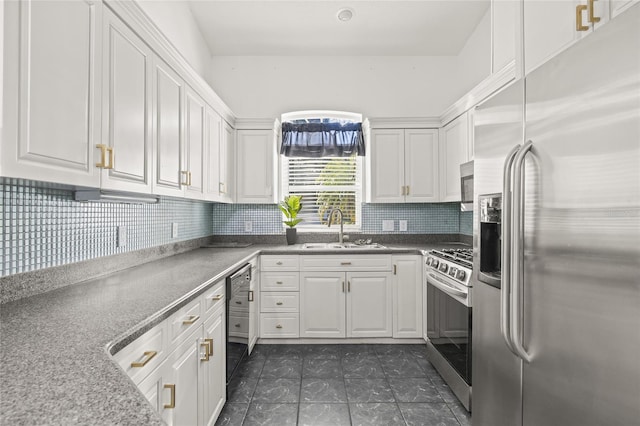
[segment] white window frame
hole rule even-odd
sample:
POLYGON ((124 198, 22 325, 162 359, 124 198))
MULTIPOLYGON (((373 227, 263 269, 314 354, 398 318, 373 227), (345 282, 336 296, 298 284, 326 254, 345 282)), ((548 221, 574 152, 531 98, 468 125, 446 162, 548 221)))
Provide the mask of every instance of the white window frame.
MULTIPOLYGON (((360 156, 356 156, 356 198, 355 203, 356 221, 356 225, 344 225, 345 232, 360 232, 362 223, 362 204, 364 201, 366 192, 365 183, 365 164, 364 157, 360 156)), ((362 122, 362 116, 359 114, 335 111, 300 111, 282 115, 282 122, 286 121, 310 118, 328 118, 352 120, 362 122)), ((282 199, 290 194, 289 187, 288 158, 296 158, 294 157, 287 157, 278 154, 278 167, 280 179, 279 190, 282 199)), ((330 227, 323 225, 306 225, 302 222, 296 226, 303 232, 332 233, 336 232, 335 226, 339 226, 339 224, 335 224, 330 227)), ((280 125, 280 134, 278 138, 279 144, 281 144, 282 138, 280 125)), ((280 150, 280 146, 278 146, 278 153, 280 150)), ((302 202, 306 202, 303 197, 302 202)), ((287 228, 284 224, 282 228, 287 228)))

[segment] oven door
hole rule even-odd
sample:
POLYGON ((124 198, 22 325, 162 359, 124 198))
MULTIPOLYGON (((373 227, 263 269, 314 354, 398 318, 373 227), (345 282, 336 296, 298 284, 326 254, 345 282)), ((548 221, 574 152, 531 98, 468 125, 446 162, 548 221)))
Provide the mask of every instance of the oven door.
POLYGON ((445 278, 431 271, 427 271, 427 287, 428 309, 427 322, 429 342, 464 381, 467 385, 471 385, 471 332, 472 310, 470 303, 470 288, 460 289, 461 285, 455 286, 445 278))

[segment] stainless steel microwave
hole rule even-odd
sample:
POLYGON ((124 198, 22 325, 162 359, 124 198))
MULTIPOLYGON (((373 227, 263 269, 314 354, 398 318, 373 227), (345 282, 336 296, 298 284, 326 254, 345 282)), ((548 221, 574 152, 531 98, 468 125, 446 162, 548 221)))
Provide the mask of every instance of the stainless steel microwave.
POLYGON ((474 172, 474 162, 470 161, 460 165, 461 189, 461 211, 473 211, 474 191, 474 184, 473 180, 474 172))

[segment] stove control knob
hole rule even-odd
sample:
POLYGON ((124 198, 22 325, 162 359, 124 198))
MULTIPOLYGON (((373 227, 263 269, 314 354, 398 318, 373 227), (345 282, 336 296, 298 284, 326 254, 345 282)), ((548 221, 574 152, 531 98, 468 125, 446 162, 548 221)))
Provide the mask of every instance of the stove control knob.
POLYGON ((435 258, 433 258, 432 261, 432 265, 434 268, 438 268, 439 264, 439 260, 435 258))
POLYGON ((455 278, 462 281, 465 279, 466 275, 465 271, 463 270, 459 270, 456 275, 455 278))
POLYGON ((427 260, 426 265, 428 266, 432 266, 433 262, 434 259, 432 257, 428 257, 427 260))
POLYGON ((439 271, 446 273, 448 269, 448 265, 446 263, 442 263, 438 268, 439 271))

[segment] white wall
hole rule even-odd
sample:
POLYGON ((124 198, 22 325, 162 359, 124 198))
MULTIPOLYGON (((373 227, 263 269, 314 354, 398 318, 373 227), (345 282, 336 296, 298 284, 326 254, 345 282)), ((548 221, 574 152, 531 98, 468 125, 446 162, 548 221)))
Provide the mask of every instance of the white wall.
POLYGON ((485 14, 478 24, 475 30, 470 36, 458 55, 458 85, 461 91, 461 95, 467 92, 480 82, 491 74, 491 11, 489 7, 485 14))
POLYGON ((206 78, 207 71, 211 58, 210 52, 191 12, 186 2, 177 1, 173 0, 169 1, 161 0, 138 0, 138 2, 145 12, 191 65, 197 73, 206 78))
POLYGON ((457 57, 371 57, 337 56, 325 57, 213 56, 211 62, 207 81, 239 118, 274 118, 285 112, 311 109, 351 111, 361 113, 367 117, 415 117, 438 116, 453 102, 464 93, 457 90, 457 57))

